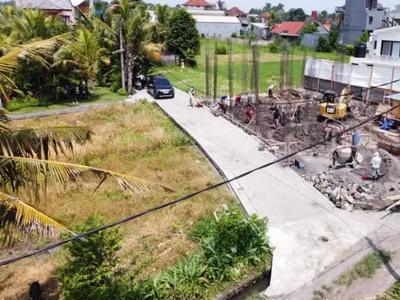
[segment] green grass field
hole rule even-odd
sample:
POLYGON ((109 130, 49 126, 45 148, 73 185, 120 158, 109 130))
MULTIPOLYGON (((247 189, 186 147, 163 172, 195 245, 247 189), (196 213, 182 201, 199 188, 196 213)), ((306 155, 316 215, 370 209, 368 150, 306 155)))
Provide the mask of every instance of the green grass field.
MULTIPOLYGON (((198 96, 204 96, 206 89, 206 76, 205 72, 206 50, 206 39, 201 39, 201 53, 197 58, 198 67, 181 69, 180 67, 157 68, 154 73, 161 73, 170 79, 171 82, 174 86, 187 92, 191 86, 196 87, 198 96)), ((270 53, 269 46, 259 46, 260 57, 259 78, 259 93, 266 93, 269 86, 272 84, 278 85, 280 76, 280 67, 281 53, 270 53)), ((234 67, 234 95, 244 92, 243 75, 243 63, 244 53, 247 53, 247 60, 251 60, 252 54, 249 45, 233 44, 232 46, 233 54, 232 59, 234 67)), ((314 52, 309 49, 307 51, 300 46, 295 46, 293 54, 293 84, 296 88, 301 86, 304 55, 313 56, 314 52)), ((218 96, 229 94, 228 67, 228 55, 218 55, 218 96)), ((338 53, 333 52, 331 53, 315 53, 317 58, 328 60, 338 60, 338 53)), ((246 90, 250 91, 252 66, 249 62, 248 67, 248 77, 246 90)), ((208 40, 210 54, 215 53, 215 40, 208 40)), ((214 75, 214 58, 211 54, 211 74, 214 75)), ((228 42, 225 40, 218 41, 218 46, 228 46, 228 42)), ((347 55, 346 59, 347 63, 350 59, 347 55)))
MULTIPOLYGON (((163 69, 159 69, 158 71, 170 79, 171 83, 176 87, 184 91, 188 92, 190 88, 189 86, 193 86, 196 88, 198 96, 204 96, 206 89, 206 78, 205 67, 191 68, 186 68, 183 70, 178 67, 168 68, 169 73, 163 69)), ((260 63, 259 72, 259 93, 266 93, 268 88, 272 84, 278 85, 279 81, 280 67, 280 62, 274 61, 276 62, 264 62, 260 63)), ((225 65, 219 65, 218 72, 218 96, 220 96, 229 94, 228 65, 224 64, 225 65)), ((234 72, 234 94, 237 95, 243 91, 243 69, 241 63, 236 63, 233 68, 234 72)), ((303 61, 293 61, 293 78, 294 86, 298 87, 301 84, 303 61)), ((248 75, 247 92, 250 88, 251 74, 251 64, 248 67, 248 75)))
POLYGON ((22 114, 43 111, 48 111, 62 109, 70 108, 82 105, 101 103, 113 102, 125 100, 128 97, 124 96, 121 96, 117 94, 110 91, 109 88, 103 87, 97 87, 95 91, 91 90, 92 100, 88 101, 80 101, 79 104, 66 103, 52 104, 45 106, 42 105, 30 107, 25 107, 21 109, 14 111, 10 112, 11 115, 22 114))

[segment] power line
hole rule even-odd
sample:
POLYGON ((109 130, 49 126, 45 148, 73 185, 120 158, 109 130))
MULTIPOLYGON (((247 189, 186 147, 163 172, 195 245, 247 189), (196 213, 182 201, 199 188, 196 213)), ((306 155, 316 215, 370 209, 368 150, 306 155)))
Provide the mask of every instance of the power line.
MULTIPOLYGON (((285 160, 307 150, 331 140, 327 138, 285 156, 241 174, 231 179, 223 181, 211 186, 177 199, 173 201, 165 203, 147 210, 130 216, 126 218, 108 225, 103 226, 81 234, 78 234, 70 238, 53 244, 28 254, 23 255, 19 257, 0 262, 0 267, 40 254, 61 246, 77 239, 81 239, 90 235, 128 222, 155 211, 157 211, 192 198, 207 191, 214 189, 249 175, 255 172, 285 160)), ((369 118, 354 126, 347 129, 342 132, 335 135, 332 137, 337 137, 345 133, 352 131, 357 128, 396 109, 400 107, 400 104, 378 115, 369 118)))
MULTIPOLYGON (((375 86, 359 90, 360 91, 354 91, 352 92, 339 95, 338 97, 347 96, 349 96, 366 91, 375 89, 384 86, 395 83, 400 81, 400 79, 398 79, 393 81, 375 86)), ((187 83, 183 80, 178 77, 169 70, 163 67, 162 67, 164 70, 181 83, 189 87, 194 89, 202 94, 207 95, 207 93, 198 88, 187 83)), ((319 100, 305 100, 303 101, 289 102, 274 102, 274 104, 283 105, 287 105, 303 103, 311 103, 319 100)), ((232 101, 234 100, 229 100, 232 101)))

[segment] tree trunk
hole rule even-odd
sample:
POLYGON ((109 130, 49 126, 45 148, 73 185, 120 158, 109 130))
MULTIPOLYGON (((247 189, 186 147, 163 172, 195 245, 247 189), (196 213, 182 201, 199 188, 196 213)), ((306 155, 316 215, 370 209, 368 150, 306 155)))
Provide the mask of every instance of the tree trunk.
POLYGON ((128 94, 131 95, 133 94, 133 60, 132 53, 129 51, 126 56, 126 64, 127 80, 127 84, 128 94))

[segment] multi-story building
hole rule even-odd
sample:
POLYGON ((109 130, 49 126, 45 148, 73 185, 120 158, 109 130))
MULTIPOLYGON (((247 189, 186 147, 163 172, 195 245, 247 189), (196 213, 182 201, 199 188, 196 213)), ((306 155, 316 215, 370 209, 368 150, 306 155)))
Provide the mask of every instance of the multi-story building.
POLYGON ((354 44, 357 38, 358 38, 366 31, 371 32, 379 28, 386 26, 390 16, 390 11, 377 2, 377 0, 346 0, 345 7, 336 7, 336 12, 342 12, 344 15, 343 21, 341 27, 341 33, 340 40, 347 44, 354 44))
POLYGON ((30 8, 44 11, 48 15, 60 15, 63 21, 67 23, 75 23, 75 19, 81 13, 86 14, 90 14, 90 8, 91 2, 88 0, 32 0, 16 0, 16 6, 25 9, 30 8))
POLYGON ((210 10, 212 9, 212 5, 206 1, 204 0, 189 0, 183 4, 184 8, 185 8, 188 10, 210 10))

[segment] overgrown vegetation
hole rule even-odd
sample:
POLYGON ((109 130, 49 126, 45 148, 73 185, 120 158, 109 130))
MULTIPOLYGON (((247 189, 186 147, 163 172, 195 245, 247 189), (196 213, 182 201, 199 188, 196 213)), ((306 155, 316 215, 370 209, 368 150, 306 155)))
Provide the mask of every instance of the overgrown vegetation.
MULTIPOLYGON (((62 291, 65 299, 164 299, 208 299, 216 293, 247 276, 252 272, 266 270, 269 266, 269 260, 270 256, 268 242, 266 235, 266 220, 260 220, 256 216, 244 217, 239 208, 235 207, 227 212, 223 211, 218 214, 218 221, 209 217, 205 217, 196 224, 191 236, 196 238, 200 244, 199 250, 186 256, 175 265, 150 278, 143 280, 137 279, 138 271, 134 267, 123 271, 116 254, 120 247, 120 235, 116 232, 110 231, 101 233, 93 236, 84 241, 77 241, 68 246, 70 258, 66 265, 60 269, 59 273, 62 284, 62 291)), ((99 225, 91 216, 83 227, 79 230, 86 230, 99 225)))
POLYGON ((378 250, 366 256, 359 262, 355 264, 353 268, 346 272, 341 275, 334 283, 341 285, 349 286, 356 280, 360 278, 371 278, 374 274, 383 264, 388 263, 391 259, 391 253, 387 251, 383 250, 378 250))
MULTIPOLYGON (((175 193, 167 193, 161 188, 154 189, 149 193, 141 193, 133 196, 122 191, 112 182, 106 182, 94 193, 99 182, 94 181, 84 182, 80 180, 75 184, 68 184, 64 193, 60 193, 49 187, 48 201, 42 206, 41 212, 48 214, 66 227, 72 229, 96 212, 102 215, 104 223, 110 223, 205 187, 220 180, 219 176, 196 147, 189 137, 181 133, 156 105, 144 102, 140 104, 118 104, 83 113, 12 122, 13 129, 28 128, 46 128, 54 126, 72 126, 77 124, 89 127, 94 134, 90 143, 76 147, 73 156, 58 158, 63 162, 114 170, 132 176, 140 176, 154 182, 160 182, 173 189, 175 193)), ((139 278, 144 279, 180 261, 187 253, 195 251, 199 246, 187 236, 194 223, 205 215, 211 215, 214 209, 224 203, 230 204, 235 201, 227 189, 223 187, 197 196, 193 200, 149 215, 121 226, 124 233, 122 248, 118 253, 124 267, 136 265, 139 278)), ((58 251, 52 255, 44 255, 2 268, 0 279, 3 289, 0 290, 0 298, 15 297, 23 298, 29 284, 37 279, 43 284, 54 282, 58 266, 62 265, 65 260, 63 251, 58 251)), ((4 258, 34 249, 47 245, 51 240, 43 238, 37 238, 28 243, 25 239, 15 245, 15 249, 8 249, 1 252, 4 258)), ((44 290, 49 293, 57 293, 56 285, 51 285, 44 290)))
POLYGON ((390 288, 382 295, 376 298, 376 300, 396 300, 400 299, 400 281, 399 281, 396 283, 390 288))

